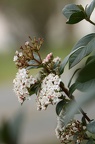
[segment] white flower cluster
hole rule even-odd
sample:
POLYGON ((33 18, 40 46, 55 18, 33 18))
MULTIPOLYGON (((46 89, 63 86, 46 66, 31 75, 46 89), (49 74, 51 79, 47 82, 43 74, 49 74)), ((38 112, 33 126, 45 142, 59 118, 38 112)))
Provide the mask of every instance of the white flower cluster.
POLYGON ((24 56, 22 52, 20 52, 16 51, 15 54, 14 58, 13 59, 13 60, 18 67, 21 67, 23 62, 24 62, 23 59, 24 61, 24 56))
POLYGON ((49 104, 53 104, 53 105, 57 103, 59 101, 59 97, 63 94, 61 94, 60 84, 61 80, 59 76, 52 73, 49 74, 49 75, 44 78, 41 84, 41 87, 37 95, 37 109, 39 110, 43 109, 41 110, 45 110, 49 104))
POLYGON ((31 74, 31 76, 27 75, 30 73, 24 68, 23 69, 19 69, 16 75, 16 77, 13 81, 14 87, 14 91, 16 94, 18 98, 18 100, 20 103, 24 103, 23 102, 25 99, 29 99, 29 94, 28 89, 29 89, 31 85, 35 84, 36 80, 31 74))
POLYGON ((15 63, 18 59, 18 58, 23 56, 23 53, 21 52, 16 51, 15 54, 15 55, 13 59, 14 62, 15 60, 15 63))
POLYGON ((61 142, 66 144, 67 143, 72 141, 74 134, 75 136, 78 132, 79 135, 76 136, 76 144, 80 144, 81 140, 82 142, 83 135, 81 135, 81 131, 83 130, 83 127, 81 123, 77 120, 71 120, 70 123, 69 123, 65 126, 64 126, 61 124, 59 123, 61 122, 59 118, 58 119, 58 124, 56 129, 55 130, 56 135, 58 139, 60 139, 61 142))

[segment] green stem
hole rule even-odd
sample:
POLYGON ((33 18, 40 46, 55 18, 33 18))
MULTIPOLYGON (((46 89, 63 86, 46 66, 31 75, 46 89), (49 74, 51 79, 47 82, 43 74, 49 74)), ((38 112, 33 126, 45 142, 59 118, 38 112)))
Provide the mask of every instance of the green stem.
MULTIPOLYGON (((73 95, 69 95, 69 93, 68 88, 67 90, 62 82, 61 81, 60 86, 61 88, 69 98, 70 99, 75 101, 76 102, 73 95)), ((89 117, 87 115, 80 106, 79 109, 82 114, 89 123, 91 121, 89 117)))
POLYGON ((89 22, 93 25, 95 26, 95 23, 88 18, 84 19, 89 22))

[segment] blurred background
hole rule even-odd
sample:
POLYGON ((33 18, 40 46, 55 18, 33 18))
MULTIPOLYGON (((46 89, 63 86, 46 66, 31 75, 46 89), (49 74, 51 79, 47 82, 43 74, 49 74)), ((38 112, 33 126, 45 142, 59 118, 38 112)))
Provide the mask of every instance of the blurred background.
MULTIPOLYGON (((51 106, 45 111, 40 112, 36 110, 35 96, 32 97, 30 101, 25 102, 22 106, 18 103, 17 97, 15 95, 13 91, 13 86, 12 82, 15 77, 17 70, 13 61, 13 58, 16 50, 20 48, 21 45, 24 45, 25 41, 29 40, 29 36, 33 37, 35 36, 44 38, 44 43, 41 50, 42 56, 45 57, 48 53, 53 52, 54 56, 58 56, 63 59, 69 53, 76 41, 80 39, 83 36, 93 31, 94 27, 87 22, 83 21, 76 25, 66 25, 66 18, 62 15, 62 10, 65 5, 70 3, 83 4, 83 7, 91 2, 88 0, 84 1, 80 0, 47 0, 49 1, 41 0, 18 0, 20 1, 12 0, 0 0, 0 142, 4 144, 53 144, 57 144, 61 143, 57 139, 55 135, 56 122, 56 118, 55 107, 51 106)), ((71 74, 66 71, 64 75, 65 79, 64 82, 67 83, 68 79, 66 79, 66 75, 71 76, 71 74)), ((91 17, 94 19, 94 16, 91 17)))

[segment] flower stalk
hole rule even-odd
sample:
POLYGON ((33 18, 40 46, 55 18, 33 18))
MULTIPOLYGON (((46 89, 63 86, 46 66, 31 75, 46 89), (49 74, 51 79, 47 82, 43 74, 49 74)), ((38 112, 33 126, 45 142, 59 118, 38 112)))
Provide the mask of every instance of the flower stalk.
MULTIPOLYGON (((65 87, 63 83, 61 81, 60 86, 61 88, 65 93, 68 97, 69 99, 74 100, 75 103, 77 101, 75 100, 73 95, 69 95, 69 90, 66 88, 65 87)), ((83 110, 80 106, 79 109, 82 114, 89 123, 91 120, 83 110)))

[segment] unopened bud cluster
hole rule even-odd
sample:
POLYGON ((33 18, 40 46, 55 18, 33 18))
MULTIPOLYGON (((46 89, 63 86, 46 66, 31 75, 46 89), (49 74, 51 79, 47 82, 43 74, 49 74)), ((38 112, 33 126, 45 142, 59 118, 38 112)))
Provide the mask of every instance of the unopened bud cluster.
POLYGON ((49 73, 53 71, 53 73, 58 74, 56 75, 60 75, 59 69, 61 61, 61 58, 58 57, 54 58, 52 53, 49 53, 46 57, 42 62, 43 65, 47 71, 49 73))
POLYGON ((57 128, 55 130, 56 135, 58 139, 60 139, 61 142, 65 144, 67 144, 67 143, 72 141, 73 139, 76 143, 77 144, 81 144, 79 143, 83 140, 84 136, 84 132, 83 134, 84 129, 83 128, 82 123, 77 120, 71 120, 67 125, 60 128, 58 125, 57 128))

